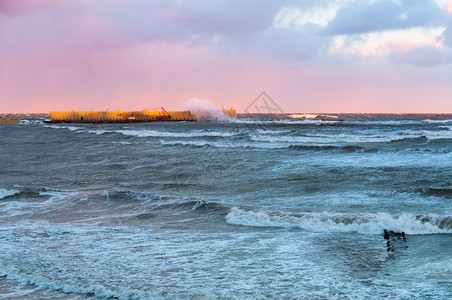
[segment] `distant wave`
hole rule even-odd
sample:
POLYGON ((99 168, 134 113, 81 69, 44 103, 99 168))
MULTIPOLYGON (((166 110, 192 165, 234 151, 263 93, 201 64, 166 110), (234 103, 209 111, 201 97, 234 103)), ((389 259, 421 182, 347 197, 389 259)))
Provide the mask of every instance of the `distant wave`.
MULTIPOLYGON (((329 144, 298 144, 269 142, 265 143, 259 142, 248 142, 244 141, 239 142, 233 141, 216 141, 192 140, 178 141, 180 140, 173 140, 171 141, 159 141, 159 144, 165 146, 181 146, 198 148, 211 147, 221 149, 260 149, 279 150, 284 149, 304 151, 327 151, 351 153, 373 153, 383 151, 409 153, 449 153, 451 150, 446 147, 439 148, 431 147, 428 148, 412 147, 409 140, 399 140, 395 141, 393 147, 386 147, 383 145, 370 146, 351 145, 329 144), (402 148, 394 146, 401 146, 396 143, 397 142, 402 145, 408 144, 402 148)), ((425 139, 423 143, 425 143, 429 140, 425 139)))
POLYGON ((0 199, 3 199, 20 193, 20 191, 18 190, 13 189, 9 190, 4 189, 0 189, 0 199))
POLYGON ((226 221, 230 224, 246 226, 261 227, 282 227, 286 228, 297 227, 317 231, 329 231, 333 230, 345 232, 354 231, 371 234, 381 233, 384 229, 388 229, 398 231, 404 231, 408 234, 427 234, 452 233, 452 216, 428 215, 417 215, 404 213, 399 216, 394 216, 387 213, 368 213, 358 214, 336 213, 307 213, 295 214, 279 212, 270 212, 234 207, 226 217, 226 221))
POLYGON ((217 142, 201 141, 160 141, 160 145, 180 146, 201 147, 227 148, 233 148, 256 149, 282 149, 290 147, 286 144, 269 144, 254 142, 245 142, 225 141, 217 142))
MULTIPOLYGON (((175 198, 166 196, 156 195, 144 192, 138 192, 125 190, 121 191, 112 191, 104 190, 101 195, 106 197, 107 201, 123 202, 128 201, 134 201, 151 202, 153 203, 152 210, 168 210, 170 209, 187 211, 192 210, 212 210, 216 211, 221 210, 226 210, 226 208, 217 203, 208 201, 198 200, 188 198, 186 199, 175 198)), ((180 186, 180 183, 175 185, 180 186)))
POLYGON ((179 137, 183 138, 200 137, 227 137, 236 135, 238 133, 230 132, 206 131, 177 132, 173 132, 153 130, 115 130, 114 132, 129 136, 144 137, 158 137, 162 138, 169 137, 179 137))
POLYGON ((452 120, 448 119, 440 120, 436 120, 428 119, 423 121, 426 123, 439 124, 441 124, 452 123, 452 120))
POLYGON ((291 119, 269 120, 260 120, 242 119, 238 119, 236 120, 232 120, 231 123, 241 124, 258 125, 314 125, 329 125, 342 124, 344 123, 340 120, 330 120, 308 119, 291 119))
POLYGON ((452 139, 452 131, 415 131, 409 130, 397 134, 387 135, 380 134, 368 135, 359 135, 351 133, 343 134, 317 134, 295 135, 251 135, 251 140, 259 142, 272 142, 295 143, 320 143, 324 144, 341 143, 381 143, 405 141, 416 142, 425 142, 429 140, 452 139))
POLYGON ((447 130, 429 131, 425 130, 421 131, 408 130, 403 133, 406 135, 402 135, 398 136, 392 138, 392 141, 409 140, 413 140, 418 139, 418 141, 434 140, 447 139, 452 139, 452 131, 447 130))
POLYGON ((335 145, 292 145, 287 148, 291 149, 300 150, 322 151, 333 151, 356 152, 377 152, 380 150, 375 148, 370 148, 354 145, 337 146, 335 145))
POLYGON ((266 135, 256 135, 251 137, 252 141, 269 142, 274 142, 297 143, 324 143, 322 144, 349 142, 350 143, 362 143, 369 142, 367 143, 382 142, 388 142, 392 140, 392 138, 387 136, 375 135, 366 135, 344 134, 335 135, 310 135, 298 136, 286 135, 282 136, 266 135))
POLYGON ((60 201, 69 197, 79 195, 79 192, 56 189, 44 187, 39 192, 39 196, 44 196, 49 198, 46 202, 47 204, 51 203, 55 201, 56 202, 60 201))
POLYGON ((73 126, 57 125, 45 125, 45 127, 55 129, 66 129, 72 131, 78 131, 78 133, 89 133, 99 135, 114 133, 121 134, 126 136, 143 137, 158 137, 162 138, 169 137, 181 138, 202 137, 229 137, 234 136, 239 134, 238 132, 228 131, 204 131, 200 130, 194 131, 184 131, 176 132, 155 130, 143 129, 133 130, 129 129, 111 130, 102 129, 98 129, 82 130, 85 128, 73 126))
POLYGON ((84 128, 74 126, 58 125, 44 125, 44 127, 55 129, 67 129, 71 131, 75 131, 81 129, 83 129, 84 128))
POLYGON ((415 189, 415 192, 418 192, 426 195, 435 196, 449 197, 452 198, 452 186, 448 187, 429 187, 417 189, 415 189))
POLYGON ((132 200, 136 200, 146 202, 151 201, 162 200, 164 196, 156 196, 148 193, 142 192, 137 192, 125 190, 121 191, 113 191, 105 190, 100 194, 103 196, 109 201, 117 201, 132 200))

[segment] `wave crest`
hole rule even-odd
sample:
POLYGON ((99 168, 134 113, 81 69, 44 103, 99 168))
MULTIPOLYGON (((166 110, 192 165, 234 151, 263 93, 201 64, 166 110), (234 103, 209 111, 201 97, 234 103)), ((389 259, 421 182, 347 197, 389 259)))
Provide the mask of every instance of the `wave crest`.
POLYGON ((234 206, 226 217, 227 223, 237 225, 257 227, 272 227, 293 228, 297 227, 317 231, 339 231, 346 232, 355 231, 368 234, 377 234, 382 232, 385 228, 396 231, 403 231, 409 234, 429 234, 452 233, 452 216, 428 215, 419 215, 404 213, 399 216, 394 216, 388 213, 368 213, 358 214, 336 213, 309 213, 293 214, 278 212, 267 212, 235 207, 234 206))
POLYGON ((0 189, 0 199, 6 198, 20 193, 20 191, 18 190, 13 189, 9 190, 4 189, 0 189))

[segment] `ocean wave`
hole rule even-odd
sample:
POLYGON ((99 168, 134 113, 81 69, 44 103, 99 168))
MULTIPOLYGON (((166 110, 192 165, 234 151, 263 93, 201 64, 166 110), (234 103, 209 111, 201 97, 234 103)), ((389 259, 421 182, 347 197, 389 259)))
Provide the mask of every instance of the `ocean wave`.
POLYGON ((136 218, 143 219, 154 216, 154 214, 148 212, 154 212, 158 211, 161 213, 167 211, 176 211, 180 213, 187 213, 191 212, 200 213, 205 216, 211 214, 225 216, 228 214, 229 210, 225 207, 218 203, 203 200, 185 199, 175 199, 168 201, 160 201, 156 202, 152 209, 145 213, 141 213, 135 216, 136 218))
POLYGON ((160 145, 177 146, 186 146, 202 148, 203 147, 226 148, 232 148, 255 149, 282 149, 287 148, 291 145, 284 144, 268 143, 267 144, 261 143, 240 142, 230 141, 231 142, 225 141, 220 142, 198 141, 160 141, 160 145))
POLYGON ((164 289, 164 288, 154 290, 123 287, 111 287, 109 284, 91 283, 79 280, 76 276, 72 279, 68 278, 60 279, 45 274, 35 274, 31 273, 26 270, 20 270, 14 264, 0 263, 0 276, 12 281, 27 285, 32 284, 40 288, 53 290, 54 291, 60 291, 67 294, 74 294, 94 296, 97 298, 110 299, 164 299, 185 298, 189 298, 187 294, 184 298, 183 295, 172 295, 170 291, 164 289))
POLYGON ((13 196, 20 193, 20 191, 18 190, 13 189, 9 190, 4 189, 0 189, 0 199, 3 199, 8 197, 13 196))
MULTIPOLYGON (((187 210, 205 209, 214 210, 223 210, 226 209, 219 204, 214 202, 201 200, 197 200, 189 198, 185 199, 181 199, 177 197, 173 197, 158 195, 153 195, 149 193, 143 192, 127 191, 129 190, 119 191, 111 191, 105 190, 100 194, 104 197, 109 201, 119 201, 117 202, 131 201, 152 202, 153 204, 151 207, 152 210, 164 210, 168 209, 182 210, 186 211, 187 210)), ((179 187, 182 185, 176 182, 175 186, 179 187)), ((165 189, 170 188, 166 184, 165 189)))
POLYGON ((293 136, 279 136, 257 135, 252 136, 251 138, 253 141, 264 142, 272 142, 295 143, 301 143, 305 144, 310 143, 321 143, 323 144, 340 143, 346 142, 351 143, 362 143, 389 142, 393 139, 391 137, 378 135, 365 135, 343 134, 334 134, 330 135, 315 135, 293 136))
POLYGON ((429 187, 417 189, 413 190, 416 192, 430 196, 431 196, 452 197, 452 186, 448 187, 429 187))
POLYGON ((241 119, 238 119, 230 121, 232 123, 252 125, 330 125, 343 124, 343 120, 331 120, 309 119, 290 119, 268 120, 261 120, 241 119))
POLYGON ((157 196, 144 192, 137 192, 125 190, 123 191, 111 191, 105 190, 100 194, 103 196, 108 200, 106 201, 117 201, 132 200, 136 200, 146 202, 157 200, 161 200, 164 199, 164 196, 157 196))
POLYGON ((74 126, 58 125, 45 125, 43 126, 47 128, 58 129, 66 129, 72 131, 76 131, 80 129, 84 129, 83 128, 74 126))
POLYGON ((169 137, 183 138, 202 137, 228 137, 236 135, 238 133, 230 132, 206 131, 179 132, 173 132, 153 130, 117 130, 114 132, 128 136, 143 137, 158 137, 162 138, 169 137))
POLYGON ((448 119, 439 120, 427 119, 423 121, 426 123, 439 124, 441 124, 452 123, 452 120, 448 119))
POLYGON ((362 135, 350 133, 334 134, 316 134, 294 135, 251 135, 251 140, 258 142, 269 142, 292 143, 300 143, 304 144, 315 143, 329 144, 340 143, 382 143, 402 141, 423 142, 429 140, 452 139, 452 131, 446 131, 442 130, 436 131, 420 131, 409 130, 401 132, 386 133, 376 134, 362 135))
POLYGON ((407 141, 418 139, 419 141, 424 140, 435 140, 448 139, 452 139, 452 131, 447 130, 429 131, 425 130, 419 131, 412 130, 408 130, 404 132, 404 135, 397 136, 392 138, 392 141, 394 141, 409 140, 407 141))
POLYGON ((341 151, 353 153, 354 152, 367 152, 365 153, 373 152, 377 152, 380 150, 375 148, 370 148, 354 145, 346 145, 342 146, 332 145, 292 145, 287 148, 296 150, 317 151, 341 151))
POLYGON ((89 130, 86 132, 98 135, 101 135, 107 133, 113 133, 113 131, 111 130, 89 130))
POLYGON ((367 213, 359 214, 337 213, 307 213, 295 214, 279 212, 269 212, 233 207, 226 217, 227 223, 237 225, 257 227, 272 227, 295 228, 295 227, 317 231, 334 231, 349 232, 354 231, 369 234, 376 234, 380 233, 385 229, 397 231, 403 231, 409 234, 429 234, 452 233, 452 216, 428 215, 419 215, 404 213, 398 216, 394 216, 388 213, 367 213))
POLYGON ((67 198, 79 195, 79 192, 63 190, 45 187, 39 190, 39 196, 45 196, 49 199, 45 202, 48 203, 57 202, 67 198))

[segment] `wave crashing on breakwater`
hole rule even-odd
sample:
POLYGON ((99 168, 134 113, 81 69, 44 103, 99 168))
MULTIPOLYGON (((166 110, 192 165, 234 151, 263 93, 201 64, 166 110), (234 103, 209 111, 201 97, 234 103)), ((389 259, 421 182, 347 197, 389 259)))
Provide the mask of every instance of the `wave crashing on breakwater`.
POLYGON ((195 117, 199 121, 225 121, 230 120, 230 117, 224 113, 222 108, 216 107, 211 101, 195 98, 193 98, 186 102, 182 104, 181 109, 190 111, 195 117))

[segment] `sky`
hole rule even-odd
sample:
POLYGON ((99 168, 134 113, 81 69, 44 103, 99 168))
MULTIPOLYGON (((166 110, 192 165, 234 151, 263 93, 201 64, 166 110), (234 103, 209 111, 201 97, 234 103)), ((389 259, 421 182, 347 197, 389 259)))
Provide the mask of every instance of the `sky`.
POLYGON ((217 106, 233 107, 242 113, 264 91, 283 112, 342 113, 452 113, 452 0, 153 0, 0 0, 0 112, 49 112, 53 110, 138 110, 163 106, 168 110, 178 110, 191 98, 209 100, 217 106))

